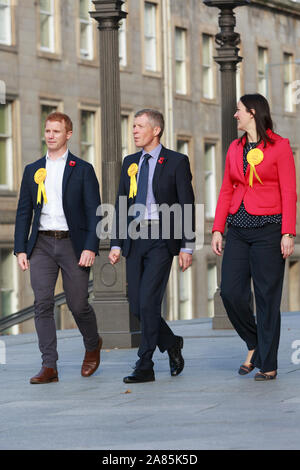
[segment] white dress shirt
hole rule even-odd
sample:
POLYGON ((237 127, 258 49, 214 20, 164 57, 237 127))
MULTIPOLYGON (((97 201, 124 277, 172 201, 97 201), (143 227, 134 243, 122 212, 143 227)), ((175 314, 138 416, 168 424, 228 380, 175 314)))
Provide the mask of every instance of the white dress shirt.
POLYGON ((69 229, 64 213, 62 201, 62 185, 64 172, 68 154, 68 149, 63 156, 55 160, 52 160, 47 153, 46 158, 46 170, 47 172, 45 182, 44 181, 47 200, 48 202, 43 204, 41 212, 39 230, 51 230, 68 231, 69 229))

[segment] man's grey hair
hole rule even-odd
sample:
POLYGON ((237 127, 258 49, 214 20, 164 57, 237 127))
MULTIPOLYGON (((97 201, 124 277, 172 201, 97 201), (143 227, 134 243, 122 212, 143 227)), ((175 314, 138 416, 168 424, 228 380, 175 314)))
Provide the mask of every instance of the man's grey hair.
POLYGON ((163 114, 159 111, 151 109, 146 108, 141 110, 136 113, 134 117, 139 117, 143 115, 147 115, 151 125, 154 127, 160 127, 161 130, 159 134, 159 139, 163 135, 164 127, 165 126, 163 114))

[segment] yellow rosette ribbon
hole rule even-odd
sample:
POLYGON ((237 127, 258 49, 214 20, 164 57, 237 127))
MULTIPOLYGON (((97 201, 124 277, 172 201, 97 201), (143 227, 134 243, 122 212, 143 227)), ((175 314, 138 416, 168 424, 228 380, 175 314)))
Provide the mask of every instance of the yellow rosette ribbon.
POLYGON ((137 186, 136 175, 138 171, 138 165, 135 163, 134 163, 130 165, 128 169, 128 174, 130 178, 130 189, 129 198, 133 198, 136 195, 137 191, 137 186))
POLYGON ((46 177, 47 173, 45 168, 39 168, 41 169, 37 170, 34 176, 34 180, 38 185, 37 204, 41 204, 42 199, 41 198, 42 194, 43 195, 43 199, 45 203, 47 203, 47 199, 46 194, 44 182, 46 177))
POLYGON ((264 156, 263 152, 259 149, 255 148, 250 150, 247 155, 247 160, 250 166, 249 185, 251 188, 253 185, 253 175, 254 173, 258 181, 262 184, 263 184, 259 176, 256 171, 255 166, 262 162, 264 157, 264 156))

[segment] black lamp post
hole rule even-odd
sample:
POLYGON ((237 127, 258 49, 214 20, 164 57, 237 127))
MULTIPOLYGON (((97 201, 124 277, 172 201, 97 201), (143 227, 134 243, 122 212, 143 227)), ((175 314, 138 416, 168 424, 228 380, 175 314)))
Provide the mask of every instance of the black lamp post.
POLYGON ((236 24, 235 14, 233 10, 237 7, 250 4, 250 0, 204 0, 204 4, 209 7, 215 7, 219 8, 219 20, 220 32, 216 35, 215 39, 218 46, 217 51, 218 55, 214 59, 220 65, 221 77, 221 100, 222 122, 222 145, 223 167, 224 168, 226 153, 230 143, 237 137, 237 127, 233 116, 235 112, 237 100, 236 93, 236 76, 237 64, 243 59, 238 54, 239 50, 238 45, 240 42, 240 34, 234 31, 236 24))
MULTIPOLYGON (((221 79, 221 105, 222 121, 222 162, 224 171, 227 150, 231 142, 238 137, 236 121, 233 117, 236 109, 237 100, 236 91, 236 76, 237 64, 243 59, 238 54, 239 50, 238 45, 240 42, 240 34, 234 31, 236 23, 234 8, 250 4, 250 0, 204 0, 204 4, 209 7, 215 7, 219 8, 219 20, 220 32, 216 35, 215 39, 218 46, 217 51, 218 55, 214 59, 220 65, 221 79)), ((219 256, 217 262, 217 282, 218 286, 214 298, 214 309, 213 328, 218 329, 228 329, 233 327, 228 319, 220 296, 221 264, 219 256)))
MULTIPOLYGON (((122 10, 123 0, 93 0, 96 9, 89 14, 98 22, 100 44, 100 84, 101 106, 101 141, 102 163, 102 179, 101 183, 102 203, 114 205, 117 193, 122 162, 121 147, 121 117, 120 94, 119 47, 119 40, 118 33, 120 21, 128 15, 122 10)), ((140 328, 137 320, 129 311, 127 296, 126 276, 124 259, 114 266, 108 262, 109 240, 101 241, 100 248, 100 256, 96 260, 93 272, 94 276, 93 289, 94 298, 92 302, 97 318, 100 333, 103 338, 103 346, 107 348, 122 347, 128 348, 137 346, 140 338, 140 328)))

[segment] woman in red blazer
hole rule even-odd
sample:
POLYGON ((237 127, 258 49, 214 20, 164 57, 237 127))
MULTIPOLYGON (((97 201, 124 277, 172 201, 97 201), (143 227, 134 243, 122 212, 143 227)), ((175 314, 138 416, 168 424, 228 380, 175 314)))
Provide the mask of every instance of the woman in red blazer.
POLYGON ((226 222, 228 226, 222 266, 221 289, 221 296, 229 318, 241 338, 246 342, 248 353, 246 360, 240 367, 239 372, 243 376, 257 367, 261 370, 255 376, 255 380, 268 380, 275 379, 277 375, 277 356, 280 332, 280 309, 285 259, 293 253, 296 221, 296 181, 294 160, 289 141, 273 132, 273 125, 267 100, 259 93, 241 96, 234 116, 238 123, 238 129, 244 131, 243 137, 233 141, 228 150, 223 181, 218 200, 213 228, 212 247, 215 254, 221 255, 223 238, 226 222), (253 282, 256 305, 256 322, 253 312, 251 289, 251 278, 253 282))

